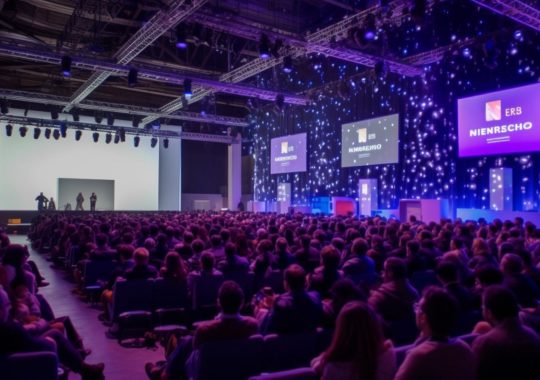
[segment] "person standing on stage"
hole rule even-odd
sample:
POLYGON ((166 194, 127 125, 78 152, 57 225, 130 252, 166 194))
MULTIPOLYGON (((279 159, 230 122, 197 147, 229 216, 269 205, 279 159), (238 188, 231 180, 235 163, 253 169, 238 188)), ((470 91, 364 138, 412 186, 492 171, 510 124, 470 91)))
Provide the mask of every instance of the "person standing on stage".
POLYGON ((76 207, 75 211, 84 211, 83 206, 84 198, 81 192, 80 192, 77 197, 76 200, 76 207))
POLYGON ((97 196, 93 191, 92 194, 90 197, 90 205, 91 211, 95 211, 95 208, 97 200, 97 196))
POLYGON ((42 192, 40 192, 40 193, 35 199, 37 202, 38 200, 38 211, 42 211, 45 210, 45 205, 48 201, 48 199, 44 196, 42 192))
POLYGON ((56 210, 56 207, 55 202, 52 196, 49 201, 48 208, 48 210, 52 211, 56 210))

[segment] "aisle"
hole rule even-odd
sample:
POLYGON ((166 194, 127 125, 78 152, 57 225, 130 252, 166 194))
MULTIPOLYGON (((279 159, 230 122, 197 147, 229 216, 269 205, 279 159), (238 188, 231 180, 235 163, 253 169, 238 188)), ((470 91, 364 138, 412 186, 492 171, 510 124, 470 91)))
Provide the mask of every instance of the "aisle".
MULTIPOLYGON (((75 285, 65 278, 66 274, 61 271, 50 269, 50 263, 45 260, 45 256, 37 253, 30 249, 31 259, 35 261, 46 280, 50 282, 49 286, 40 288, 39 292, 44 295, 51 305, 56 316, 69 315, 82 337, 86 347, 92 349, 92 353, 87 359, 89 363, 105 362, 105 379, 110 380, 142 380, 147 379, 144 369, 144 362, 163 360, 163 349, 152 350, 143 348, 133 349, 121 347, 116 340, 107 338, 105 334, 108 329, 97 319, 100 311, 83 302, 70 292, 75 285)), ((30 245, 25 236, 10 235, 11 242, 30 245)), ((81 379, 78 375, 72 374, 69 379, 81 379)))

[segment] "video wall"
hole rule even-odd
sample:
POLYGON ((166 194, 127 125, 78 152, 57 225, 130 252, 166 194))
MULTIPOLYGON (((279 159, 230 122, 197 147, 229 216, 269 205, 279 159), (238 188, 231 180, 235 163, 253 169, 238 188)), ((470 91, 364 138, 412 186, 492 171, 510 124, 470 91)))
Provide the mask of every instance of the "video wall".
POLYGON ((536 151, 540 151, 540 83, 466 98, 458 99, 458 138, 459 156, 462 157, 525 153, 536 151))

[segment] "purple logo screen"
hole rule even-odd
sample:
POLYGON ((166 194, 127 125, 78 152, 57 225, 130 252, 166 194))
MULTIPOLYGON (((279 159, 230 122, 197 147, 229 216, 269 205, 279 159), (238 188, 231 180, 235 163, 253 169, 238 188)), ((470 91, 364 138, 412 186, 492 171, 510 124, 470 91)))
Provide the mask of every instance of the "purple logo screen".
POLYGON ((540 83, 462 99, 458 99, 458 136, 459 156, 464 157, 521 153, 536 151, 540 150, 540 83))
POLYGON ((306 168, 307 144, 307 133, 300 133, 302 134, 290 135, 271 139, 271 174, 279 174, 295 172, 304 172, 308 169, 306 168))

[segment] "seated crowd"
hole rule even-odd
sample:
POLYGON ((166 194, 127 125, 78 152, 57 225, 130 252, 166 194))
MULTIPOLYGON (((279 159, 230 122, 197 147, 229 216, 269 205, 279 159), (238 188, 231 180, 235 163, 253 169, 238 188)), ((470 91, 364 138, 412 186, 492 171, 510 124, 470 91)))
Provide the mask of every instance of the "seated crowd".
MULTIPOLYGON (((242 339, 258 334, 300 334, 324 329, 333 330, 330 346, 311 361, 312 369, 323 379, 540 379, 540 371, 540 228, 519 218, 514 221, 474 222, 457 220, 426 224, 412 218, 407 223, 391 219, 269 214, 200 212, 196 213, 106 213, 83 216, 66 214, 40 215, 34 224, 30 237, 36 251, 49 251, 53 262, 73 270, 81 293, 85 266, 94 261, 115 261, 114 269, 102 284, 103 320, 110 325, 114 320, 110 312, 116 282, 162 278, 183 283, 191 293, 200 278, 223 278, 217 297, 218 313, 214 320, 194 323, 191 332, 171 339, 163 363, 146 363, 146 372, 151 379, 197 378, 201 346, 210 342, 242 339), (227 280, 231 274, 253 273, 253 290, 227 280), (395 358, 398 345, 412 343, 402 363, 395 358), (269 287, 267 281, 277 271, 283 280, 281 287, 269 287), (455 337, 469 333, 479 334, 470 343, 455 337)), ((89 365, 84 362, 85 350, 69 318, 45 318, 36 300, 38 269, 28 262, 24 247, 9 243, 7 236, 2 235, 0 253, 2 260, 0 271, 2 307, 0 327, 0 354, 42 349, 56 350, 63 365, 89 379, 102 374, 103 364, 89 365), (25 343, 5 344, 6 338, 11 336, 25 343)))

